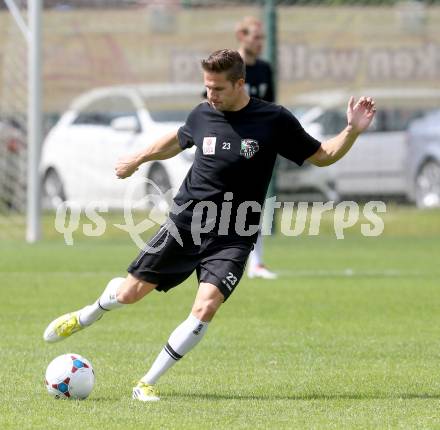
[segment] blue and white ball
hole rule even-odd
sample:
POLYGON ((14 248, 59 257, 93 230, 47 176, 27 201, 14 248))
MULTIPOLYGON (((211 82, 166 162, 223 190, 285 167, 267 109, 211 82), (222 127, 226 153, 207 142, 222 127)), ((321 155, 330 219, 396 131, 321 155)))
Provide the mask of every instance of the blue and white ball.
POLYGON ((50 395, 58 399, 86 399, 91 392, 94 386, 95 380, 95 376, 93 368, 90 362, 79 354, 69 353, 57 357, 48 365, 45 376, 46 387, 50 395))

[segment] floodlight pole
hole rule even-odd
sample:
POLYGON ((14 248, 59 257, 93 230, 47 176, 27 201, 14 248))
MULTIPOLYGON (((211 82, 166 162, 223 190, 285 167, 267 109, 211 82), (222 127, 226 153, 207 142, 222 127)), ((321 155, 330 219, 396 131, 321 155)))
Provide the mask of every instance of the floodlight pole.
POLYGON ((42 55, 41 44, 41 18, 42 0, 28 0, 28 25, 29 29, 28 54, 28 162, 27 191, 27 222, 26 239, 28 243, 33 243, 41 238, 41 182, 39 173, 39 169, 42 135, 42 92, 41 59, 42 55))
POLYGON ((264 55, 267 61, 271 64, 273 75, 274 92, 276 95, 277 83, 277 76, 278 72, 277 61, 277 50, 278 46, 277 33, 277 10, 276 5, 274 0, 264 0, 264 22, 267 35, 266 49, 264 55))
POLYGON ((41 149, 42 133, 42 90, 41 67, 41 20, 42 0, 28 0, 28 25, 24 20, 14 0, 4 0, 18 27, 23 34, 28 46, 28 139, 27 182, 27 221, 26 238, 27 242, 32 243, 36 242, 41 236, 41 184, 39 172, 39 166, 41 149))
MULTIPOLYGON (((277 37, 277 12, 275 0, 264 0, 264 8, 263 12, 265 28, 267 35, 267 40, 265 52, 265 59, 271 64, 273 75, 273 89, 276 100, 277 86, 277 37)), ((264 232, 270 232, 272 235, 276 230, 276 218, 271 219, 263 216, 263 223, 262 228, 264 232)), ((271 197, 276 196, 276 177, 277 171, 276 165, 267 192, 267 197, 271 197)), ((266 202, 267 205, 271 205, 272 207, 268 209, 270 214, 275 212, 275 205, 268 202, 266 202)))

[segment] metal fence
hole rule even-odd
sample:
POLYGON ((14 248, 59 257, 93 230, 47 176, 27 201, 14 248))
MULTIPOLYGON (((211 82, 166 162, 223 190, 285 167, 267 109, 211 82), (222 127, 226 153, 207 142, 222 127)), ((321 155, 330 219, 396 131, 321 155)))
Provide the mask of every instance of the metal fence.
MULTIPOLYGON (((43 15, 44 51, 44 111, 47 116, 56 115, 63 111, 72 99, 83 91, 99 86, 126 83, 151 82, 200 82, 199 58, 215 49, 226 46, 233 47, 237 46, 234 34, 235 23, 245 15, 263 16, 262 1, 178 1, 174 0, 136 1, 72 1, 47 2, 43 15)), ((386 6, 383 1, 379 6, 324 6, 310 2, 293 2, 287 0, 276 2, 278 15, 278 62, 279 102, 294 103, 296 96, 308 91, 342 87, 359 88, 367 86, 439 86, 440 74, 437 64, 440 39, 439 22, 439 8, 418 2, 404 2, 386 6)), ((25 92, 25 82, 20 70, 26 62, 24 46, 15 25, 7 11, 3 11, 0 17, 1 86, 2 112, 15 109, 8 104, 16 103, 14 96, 7 93, 11 91, 10 79, 15 79, 23 85, 13 83, 14 90, 25 92)))

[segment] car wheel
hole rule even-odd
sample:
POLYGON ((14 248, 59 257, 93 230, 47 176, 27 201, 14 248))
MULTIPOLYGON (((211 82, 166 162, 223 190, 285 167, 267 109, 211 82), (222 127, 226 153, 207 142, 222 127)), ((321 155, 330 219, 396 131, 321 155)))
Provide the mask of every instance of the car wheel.
POLYGON ((172 202, 172 196, 170 191, 171 187, 170 179, 168 174, 163 166, 159 164, 154 164, 151 168, 148 175, 149 182, 147 182, 146 193, 148 196, 153 195, 160 195, 159 199, 154 201, 154 204, 151 200, 148 205, 149 209, 155 208, 164 213, 170 209, 172 202), (160 191, 159 194, 158 187, 160 191))
POLYGON ((440 162, 433 160, 429 160, 423 164, 418 173, 416 179, 416 195, 415 193, 417 207, 424 208, 436 207, 440 205, 440 162))
POLYGON ((52 169, 46 172, 43 183, 42 192, 43 197, 42 204, 44 209, 55 209, 62 203, 66 200, 66 196, 64 190, 63 184, 58 174, 55 170, 52 169))

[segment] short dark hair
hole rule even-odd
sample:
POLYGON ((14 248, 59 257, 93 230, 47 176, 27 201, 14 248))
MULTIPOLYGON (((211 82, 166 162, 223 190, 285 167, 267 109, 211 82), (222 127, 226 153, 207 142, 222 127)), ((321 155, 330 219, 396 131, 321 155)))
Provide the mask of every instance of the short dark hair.
POLYGON ((244 62, 238 51, 227 49, 221 49, 223 50, 218 50, 210 54, 208 58, 201 61, 201 64, 204 71, 218 73, 226 72, 228 80, 234 83, 240 79, 245 79, 246 74, 246 70, 244 62))

